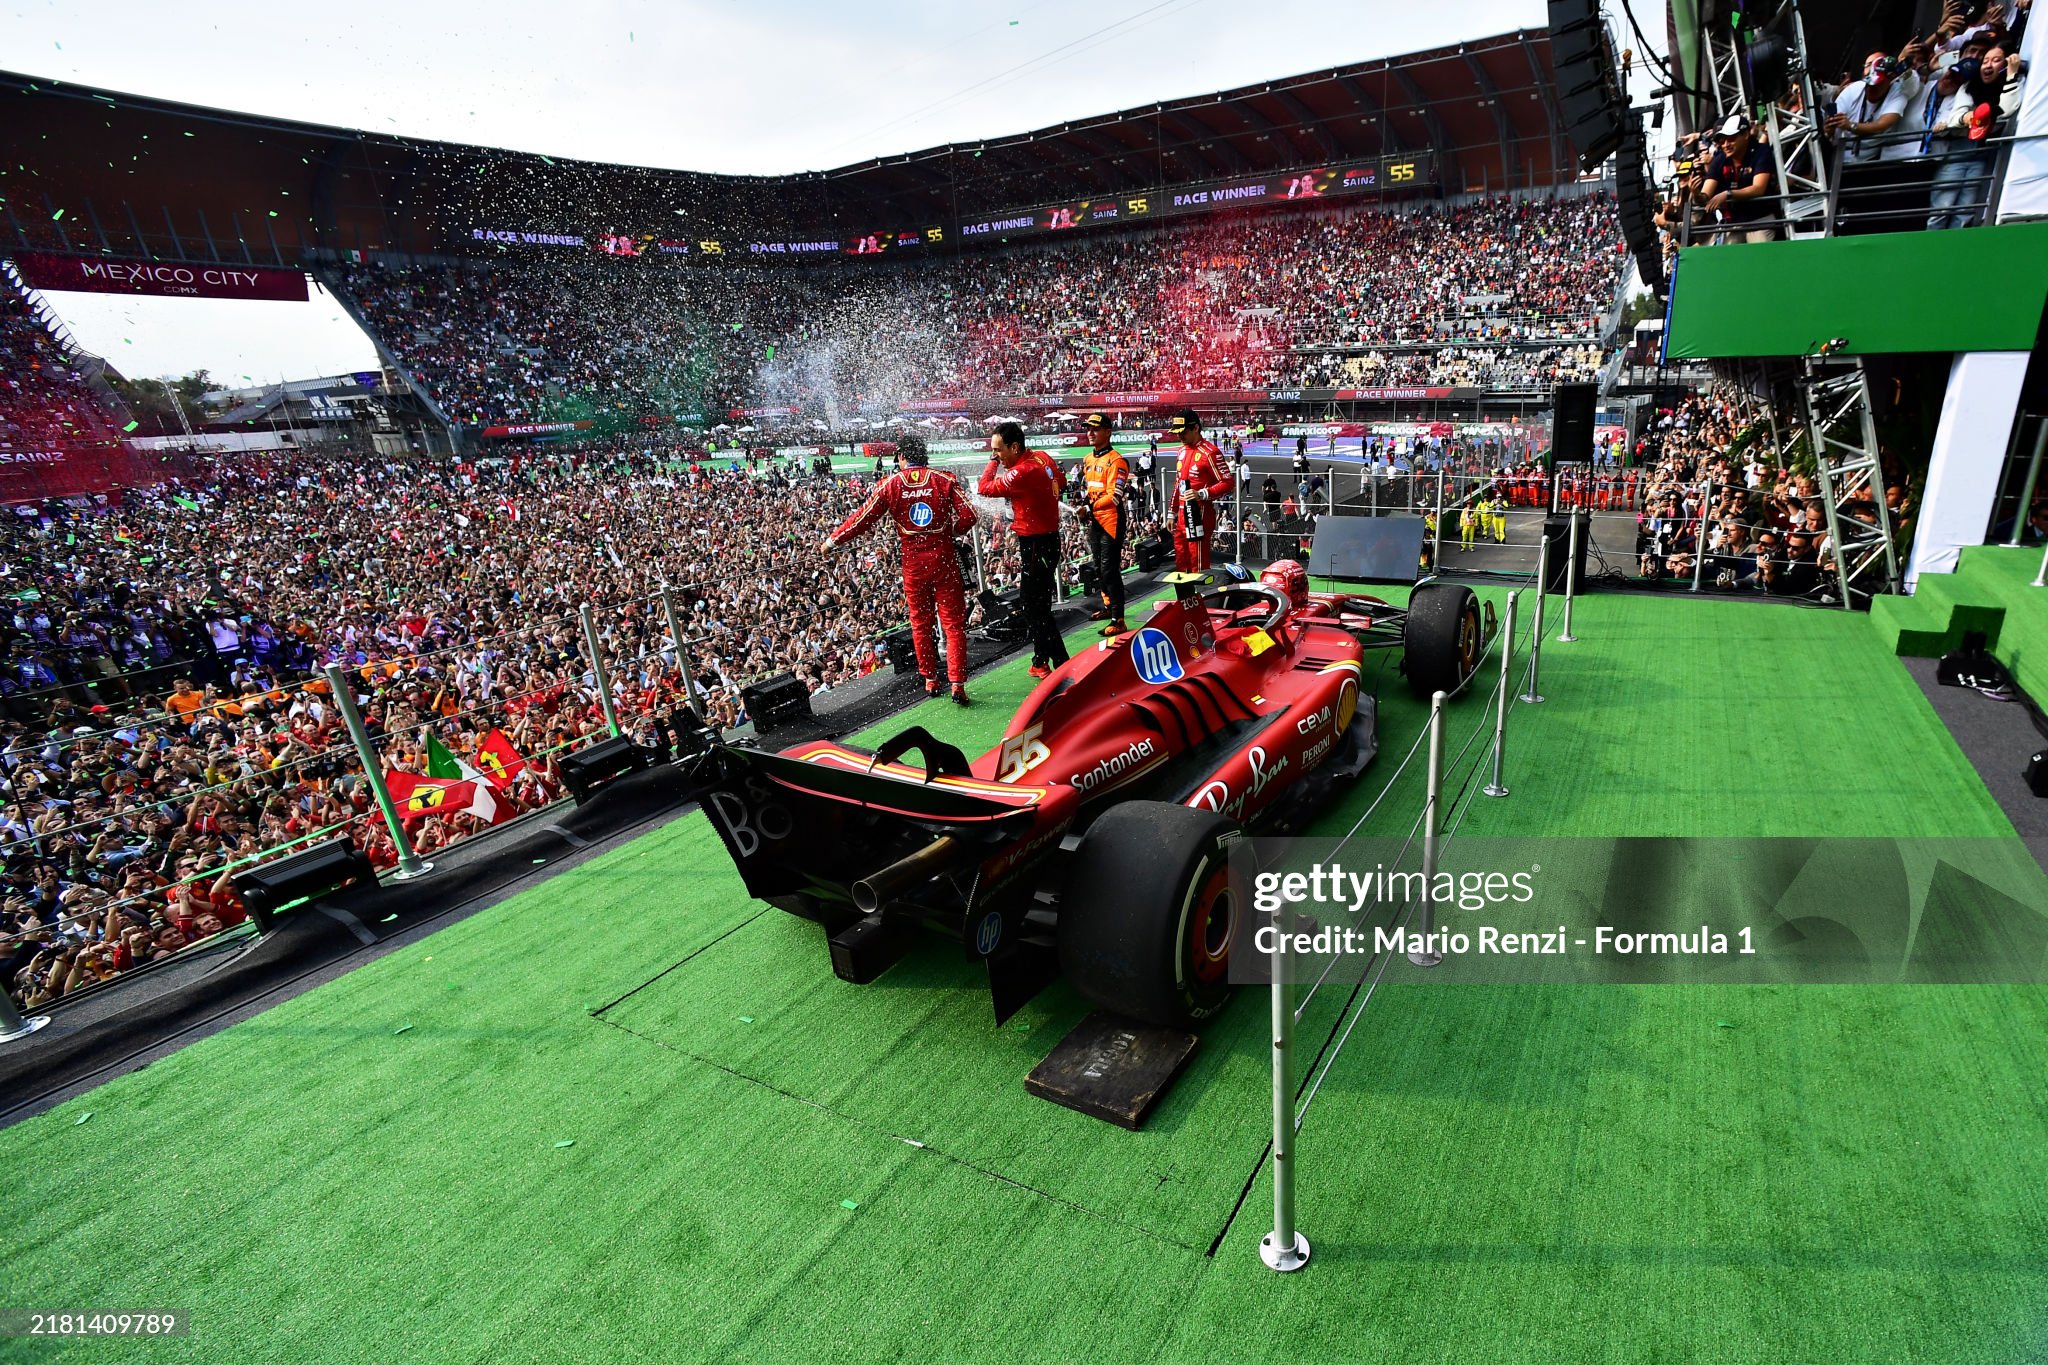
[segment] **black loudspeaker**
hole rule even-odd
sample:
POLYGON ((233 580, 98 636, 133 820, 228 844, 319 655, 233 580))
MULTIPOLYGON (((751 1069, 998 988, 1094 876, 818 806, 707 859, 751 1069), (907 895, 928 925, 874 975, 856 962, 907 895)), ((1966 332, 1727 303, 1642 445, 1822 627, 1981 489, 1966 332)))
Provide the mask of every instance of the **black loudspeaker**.
POLYGON ((1554 388, 1551 462, 1553 466, 1560 461, 1590 463, 1593 455, 1593 435, 1597 386, 1591 383, 1558 384, 1554 388))
POLYGON ((984 638, 996 641, 1008 641, 1022 639, 1026 633, 1026 626, 1021 611, 1021 590, 1013 588, 999 595, 991 590, 983 589, 976 599, 982 610, 980 629, 984 638))
POLYGON ((1142 571, 1151 571, 1173 562, 1173 547, 1171 539, 1162 531, 1137 542, 1134 551, 1137 567, 1142 571))
POLYGON ((1621 91, 1617 64, 1597 0, 1549 0, 1548 12, 1554 79, 1560 110, 1568 136, 1579 153, 1582 170, 1591 171, 1617 149, 1624 135, 1623 118, 1627 107, 1621 91))
POLYGON ((1092 560, 1079 561, 1077 572, 1080 592, 1084 599, 1099 602, 1103 592, 1101 577, 1092 560))
POLYGON ((883 634, 882 640, 893 671, 898 675, 915 674, 919 672, 912 635, 908 627, 901 627, 883 634))
POLYGON ((1586 563, 1588 544, 1591 538, 1590 525, 1581 525, 1576 557, 1570 554, 1570 515, 1548 516, 1543 524, 1543 540, 1548 546, 1545 593, 1562 594, 1567 588, 1568 559, 1576 558, 1576 588, 1583 593, 1587 588, 1586 563))
POLYGON ((368 859, 347 837, 337 837, 310 846, 285 858, 236 873, 230 881, 261 931, 267 932, 274 926, 274 915, 284 906, 301 898, 317 899, 351 884, 376 881, 375 871, 368 859))
POLYGON ((793 674, 783 673, 743 688, 741 694, 744 707, 757 733, 766 734, 777 726, 793 721, 811 718, 810 692, 793 674))
POLYGON ((558 762, 558 772, 578 806, 584 804, 592 793, 616 779, 648 767, 649 755, 646 749, 624 736, 617 736, 601 741, 586 748, 565 754, 558 762))
POLYGON ((1630 116, 1625 136, 1616 153, 1617 205, 1625 240, 1645 284, 1660 295, 1664 292, 1665 284, 1661 234, 1654 221, 1657 204, 1657 195, 1646 168, 1644 144, 1640 116, 1630 116))

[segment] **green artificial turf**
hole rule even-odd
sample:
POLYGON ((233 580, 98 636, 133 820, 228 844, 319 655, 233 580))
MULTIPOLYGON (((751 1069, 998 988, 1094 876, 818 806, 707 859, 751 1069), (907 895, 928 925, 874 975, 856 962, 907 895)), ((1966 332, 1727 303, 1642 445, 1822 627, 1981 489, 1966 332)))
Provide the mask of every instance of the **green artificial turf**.
MULTIPOLYGON (((2045 995, 2034 987, 1384 986, 1311 1109, 1300 1139, 1300 1224, 1316 1247, 1307 1271, 1279 1278, 1254 1253, 1269 1214, 1265 1001, 1251 992, 1206 1032, 1194 1065, 1144 1132, 1131 1135, 1025 1096, 1020 1078, 1082 1009, 1059 987, 998 1030, 974 968, 937 942, 865 989, 833 980, 816 928, 747 901, 710 829, 693 813, 429 939, 1 1134, 0 1305, 188 1308, 193 1335, 154 1343, 4 1343, 5 1359, 604 1361, 1818 1360, 2021 1360, 2048 1350, 2048 1115, 2039 1078, 2045 995)), ((1877 631, 1863 618, 1729 602, 1595 596, 1579 604, 1579 644, 1547 646, 1540 705, 1513 712, 1505 801, 1477 800, 1463 832, 1473 835, 2010 835, 2010 829, 1877 631)), ((978 752, 1028 688, 1021 657, 974 683, 977 707, 922 706, 913 719, 978 752)), ((1346 830, 1420 731, 1424 710, 1381 674, 1383 764, 1318 829, 1346 830)), ((1420 794, 1412 771, 1383 808, 1405 830, 1420 794)), ((1311 1050, 1336 1022, 1334 991, 1303 1022, 1311 1050)), ((1480 720, 1471 701, 1453 709, 1454 744, 1480 720)))

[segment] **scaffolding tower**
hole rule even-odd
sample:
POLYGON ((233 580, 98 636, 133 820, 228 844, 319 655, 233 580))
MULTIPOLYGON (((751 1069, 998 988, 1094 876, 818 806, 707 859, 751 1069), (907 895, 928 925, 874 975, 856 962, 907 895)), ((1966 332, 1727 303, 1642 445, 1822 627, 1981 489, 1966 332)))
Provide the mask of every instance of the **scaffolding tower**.
POLYGON ((1860 359, 1819 356, 1808 357, 1801 387, 1807 424, 1839 586, 1839 605, 1852 610, 1856 596, 1896 591, 1899 570, 1886 498, 1866 370, 1860 359))
POLYGON ((1761 24, 1748 23, 1748 14, 1723 14, 1701 27, 1717 121, 1736 114, 1762 122, 1777 166, 1773 189, 1788 237, 1825 233, 1830 189, 1827 148, 1819 121, 1824 115, 1810 71, 1803 22, 1796 0, 1783 0, 1761 24), (1748 44, 1772 36, 1785 43, 1788 90, 1798 96, 1787 109, 1775 95, 1767 100, 1751 88, 1747 60, 1748 44))

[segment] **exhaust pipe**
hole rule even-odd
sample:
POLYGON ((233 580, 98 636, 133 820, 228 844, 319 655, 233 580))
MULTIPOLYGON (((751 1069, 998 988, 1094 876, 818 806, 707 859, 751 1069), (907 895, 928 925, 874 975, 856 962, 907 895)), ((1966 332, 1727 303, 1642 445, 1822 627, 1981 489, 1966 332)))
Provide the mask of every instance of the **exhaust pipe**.
POLYGON ((962 847, 953 835, 942 835, 923 848, 853 883, 851 893, 856 908, 864 914, 875 914, 881 905, 905 890, 936 875, 951 863, 962 847))

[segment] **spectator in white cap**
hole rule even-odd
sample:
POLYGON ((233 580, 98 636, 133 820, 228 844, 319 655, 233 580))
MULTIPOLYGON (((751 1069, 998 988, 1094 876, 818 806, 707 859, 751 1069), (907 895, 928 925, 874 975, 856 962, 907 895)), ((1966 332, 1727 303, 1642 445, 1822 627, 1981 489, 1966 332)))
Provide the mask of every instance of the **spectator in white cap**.
POLYGON ((1778 169, 1772 149, 1757 138, 1750 122, 1740 114, 1731 116, 1714 130, 1715 149, 1700 189, 1702 206, 1722 225, 1720 241, 1773 241, 1778 233, 1773 223, 1778 169))

